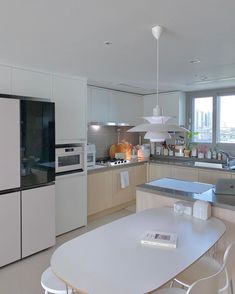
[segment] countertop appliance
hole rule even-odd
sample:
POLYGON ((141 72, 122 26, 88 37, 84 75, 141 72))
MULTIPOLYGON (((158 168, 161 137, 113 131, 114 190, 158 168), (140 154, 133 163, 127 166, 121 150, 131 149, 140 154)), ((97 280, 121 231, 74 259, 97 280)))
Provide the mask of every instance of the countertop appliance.
POLYGON ((76 145, 69 144, 67 145, 57 145, 56 148, 56 174, 60 173, 75 172, 80 172, 84 171, 84 148, 85 147, 76 145))
POLYGON ((56 219, 56 234, 57 236, 78 228, 87 225, 87 176, 85 172, 84 164, 86 155, 84 151, 85 149, 84 143, 80 144, 57 145, 56 148, 56 219))
POLYGON ((113 166, 124 165, 130 163, 130 160, 124 159, 118 159, 102 158, 104 159, 100 159, 96 161, 96 164, 101 165, 109 166, 113 166))
POLYGON ((96 162, 96 148, 95 144, 88 144, 87 147, 87 167, 95 166, 96 162))

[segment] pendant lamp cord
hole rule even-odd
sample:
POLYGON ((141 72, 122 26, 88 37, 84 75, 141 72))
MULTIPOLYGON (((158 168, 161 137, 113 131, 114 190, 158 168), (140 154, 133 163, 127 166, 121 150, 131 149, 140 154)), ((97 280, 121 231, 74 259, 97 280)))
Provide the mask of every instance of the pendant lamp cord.
POLYGON ((159 41, 157 38, 156 42, 157 42, 156 46, 157 52, 156 57, 157 55, 157 73, 156 71, 157 75, 156 81, 157 95, 157 104, 158 106, 159 98, 159 41))

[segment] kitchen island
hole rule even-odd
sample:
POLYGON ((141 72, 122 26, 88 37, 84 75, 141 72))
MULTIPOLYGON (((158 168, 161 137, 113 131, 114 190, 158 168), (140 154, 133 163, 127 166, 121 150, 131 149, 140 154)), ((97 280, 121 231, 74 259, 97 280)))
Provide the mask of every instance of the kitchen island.
MULTIPOLYGON (((235 196, 231 195, 216 195, 212 187, 206 191, 202 193, 198 193, 178 190, 175 189, 158 187, 156 184, 157 180, 136 186, 136 206, 137 212, 147 209, 151 208, 155 208, 167 206, 173 207, 174 203, 180 200, 189 201, 204 200, 210 202, 212 206, 212 215, 221 219, 225 224, 227 228, 226 233, 218 244, 218 248, 217 252, 219 258, 223 256, 223 253, 226 247, 231 241, 235 241, 235 196)), ((194 182, 188 181, 189 185, 194 182)))

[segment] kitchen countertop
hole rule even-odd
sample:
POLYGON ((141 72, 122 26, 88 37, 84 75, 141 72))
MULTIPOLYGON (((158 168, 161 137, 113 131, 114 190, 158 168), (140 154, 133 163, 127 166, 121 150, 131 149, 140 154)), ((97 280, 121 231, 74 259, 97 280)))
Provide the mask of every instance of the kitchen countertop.
POLYGON ((101 165, 97 165, 90 167, 87 168, 88 174, 94 173, 97 172, 110 170, 120 168, 127 168, 127 167, 141 164, 146 163, 160 164, 173 165, 177 166, 195 168, 200 169, 211 170, 215 170, 224 172, 235 173, 235 170, 234 170, 227 168, 214 168, 209 167, 195 166, 194 163, 196 161, 201 162, 220 163, 225 164, 225 162, 224 161, 201 159, 195 158, 175 157, 168 157, 160 156, 158 157, 152 158, 144 160, 136 160, 124 165, 111 166, 101 165))
POLYGON ((102 172, 110 170, 120 169, 138 165, 147 163, 150 161, 146 159, 147 160, 139 160, 131 161, 130 163, 122 164, 115 166, 97 165, 90 167, 87 168, 88 175, 93 173, 102 172))
POLYGON ((200 200, 204 200, 210 202, 212 206, 228 209, 233 210, 235 210, 235 195, 227 195, 219 194, 221 195, 216 195, 213 188, 203 193, 198 194, 198 193, 185 192, 169 188, 162 188, 154 185, 154 181, 148 183, 140 185, 137 186, 136 189, 142 191, 162 196, 179 199, 180 200, 193 201, 200 200))
POLYGON ((205 169, 214 170, 225 172, 228 172, 235 173, 235 170, 230 169, 226 167, 222 168, 209 167, 197 166, 194 165, 195 162, 201 162, 215 163, 219 163, 224 165, 225 163, 224 161, 220 161, 211 159, 211 160, 206 159, 190 158, 180 157, 158 156, 160 157, 150 158, 149 163, 162 164, 173 165, 185 167, 205 169))

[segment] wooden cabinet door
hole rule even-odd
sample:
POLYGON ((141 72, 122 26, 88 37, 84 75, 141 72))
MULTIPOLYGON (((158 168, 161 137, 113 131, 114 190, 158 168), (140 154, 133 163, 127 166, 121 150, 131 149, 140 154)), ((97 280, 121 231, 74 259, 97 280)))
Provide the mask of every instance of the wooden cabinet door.
POLYGON ((20 187, 20 117, 19 100, 13 99, 4 98, 0 98, 0 139, 1 137, 0 150, 1 161, 0 168, 0 190, 4 190, 16 188, 20 187))
POLYGON ((172 166, 172 178, 178 179, 180 180, 197 181, 198 181, 198 169, 194 168, 181 167, 177 166, 172 166))
POLYGON ((135 184, 134 171, 133 167, 128 167, 130 168, 125 168, 114 170, 112 172, 112 190, 113 188, 112 195, 112 202, 113 206, 116 206, 125 203, 134 199, 135 199, 135 184), (125 188, 121 188, 121 172, 125 172, 123 171, 127 171, 129 176, 129 186, 125 188))
POLYGON ((5 194, 0 195, 0 237, 1 235, 0 242, 0 267, 20 259, 21 257, 21 245, 20 230, 21 232, 20 223, 20 192, 11 193, 5 194))
POLYGON ((87 201, 88 211, 88 216, 99 212, 112 207, 112 173, 111 171, 108 171, 104 172, 98 172, 93 174, 89 174, 88 177, 87 197, 88 197, 87 201))
POLYGON ((217 179, 222 178, 231 178, 231 173, 222 171, 205 170, 199 169, 198 172, 198 176, 199 180, 197 181, 212 184, 216 184, 217 179))
POLYGON ((138 185, 139 185, 143 184, 147 182, 147 164, 142 164, 144 165, 138 165, 133 167, 134 171, 134 176, 135 186, 138 185))
POLYGON ((171 165, 160 164, 156 164, 152 163, 154 164, 150 164, 149 169, 149 181, 153 181, 153 180, 162 178, 167 177, 172 177, 172 169, 171 165))
POLYGON ((25 257, 42 250, 54 245, 55 243, 55 185, 48 186, 32 189, 22 191, 22 257, 25 257))

